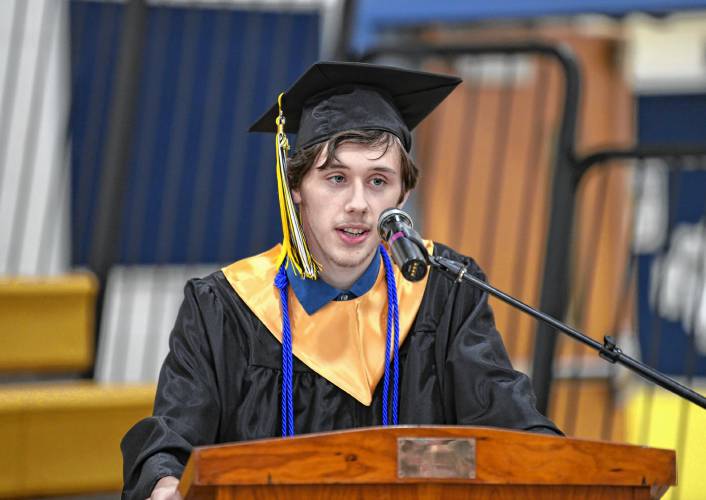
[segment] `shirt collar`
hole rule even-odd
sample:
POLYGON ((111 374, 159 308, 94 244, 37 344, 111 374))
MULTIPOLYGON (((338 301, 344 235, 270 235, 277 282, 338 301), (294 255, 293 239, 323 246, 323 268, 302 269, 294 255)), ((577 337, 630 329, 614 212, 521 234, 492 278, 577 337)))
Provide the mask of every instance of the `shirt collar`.
POLYGON ((371 289, 375 283, 380 269, 380 258, 378 249, 370 264, 366 270, 352 286, 349 290, 340 290, 330 285, 320 278, 315 280, 306 279, 299 275, 295 275, 292 266, 287 266, 286 271, 288 280, 298 300, 308 315, 312 315, 328 303, 334 300, 347 300, 351 298, 360 297, 371 289))

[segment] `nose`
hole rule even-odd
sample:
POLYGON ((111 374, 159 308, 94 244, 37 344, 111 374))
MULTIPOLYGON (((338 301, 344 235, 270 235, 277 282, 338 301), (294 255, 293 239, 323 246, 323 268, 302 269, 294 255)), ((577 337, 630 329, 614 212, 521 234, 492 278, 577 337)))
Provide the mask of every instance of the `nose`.
POLYGON ((345 205, 345 211, 348 213, 357 213, 366 214, 369 209, 369 205, 366 196, 365 186, 364 186, 362 181, 352 182, 349 191, 349 195, 345 205))

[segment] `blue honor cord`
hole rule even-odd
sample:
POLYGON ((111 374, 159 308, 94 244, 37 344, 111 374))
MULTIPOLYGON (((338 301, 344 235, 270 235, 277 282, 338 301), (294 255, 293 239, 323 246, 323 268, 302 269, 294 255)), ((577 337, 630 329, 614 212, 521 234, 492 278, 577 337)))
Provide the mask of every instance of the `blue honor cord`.
MULTIPOLYGON (((383 381, 382 406, 382 425, 398 425, 399 385, 399 317, 397 291, 393 268, 390 258, 382 244, 379 247, 385 269, 388 299, 388 307, 386 341, 385 366, 383 381), (388 419, 389 401, 391 352, 394 352, 392 372, 392 421, 388 419)), ((284 264, 283 263, 274 279, 274 285, 279 289, 282 314, 282 353, 281 406, 282 437, 294 436, 293 385, 293 368, 292 335, 288 307, 288 281, 284 264)))

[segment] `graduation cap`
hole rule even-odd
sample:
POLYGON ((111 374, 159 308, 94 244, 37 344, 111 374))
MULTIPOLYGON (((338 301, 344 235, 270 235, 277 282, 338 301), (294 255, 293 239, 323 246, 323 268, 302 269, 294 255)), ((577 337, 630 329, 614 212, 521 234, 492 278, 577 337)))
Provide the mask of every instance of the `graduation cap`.
MULTIPOLYGON (((325 141, 337 133, 349 130, 385 130, 398 137, 407 151, 411 148, 411 131, 462 81, 458 77, 386 66, 361 63, 335 62, 321 62, 313 65, 283 94, 282 109, 288 132, 297 133, 296 149, 303 148, 325 141)), ((277 132, 276 120, 279 115, 279 107, 276 103, 250 127, 251 132, 277 132)))
POLYGON ((276 133, 278 191, 284 239, 279 263, 286 261, 298 273, 309 279, 317 279, 319 266, 310 255, 287 181, 286 162, 289 145, 285 131, 297 134, 296 149, 305 148, 326 141, 337 133, 352 130, 384 130, 398 137, 407 152, 412 148, 411 132, 461 81, 460 77, 364 63, 334 62, 321 62, 313 65, 285 92, 280 93, 275 104, 250 127, 249 131, 276 133))

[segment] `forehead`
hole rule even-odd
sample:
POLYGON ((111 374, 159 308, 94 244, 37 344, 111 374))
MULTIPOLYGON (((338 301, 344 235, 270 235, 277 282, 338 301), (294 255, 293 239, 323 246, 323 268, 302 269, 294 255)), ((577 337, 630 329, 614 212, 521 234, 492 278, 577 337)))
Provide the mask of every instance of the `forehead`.
POLYGON ((370 144, 347 141, 339 144, 330 157, 327 145, 323 147, 314 164, 315 168, 320 169, 325 169, 339 167, 354 169, 359 168, 377 168, 384 167, 389 170, 399 173, 401 169, 400 145, 393 140, 379 144, 370 144))

